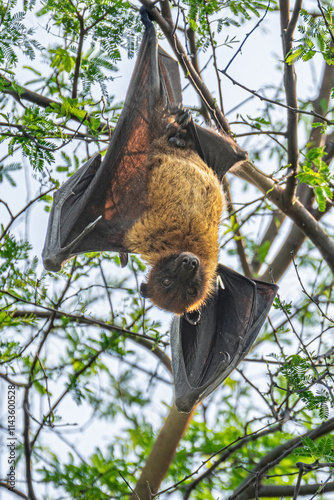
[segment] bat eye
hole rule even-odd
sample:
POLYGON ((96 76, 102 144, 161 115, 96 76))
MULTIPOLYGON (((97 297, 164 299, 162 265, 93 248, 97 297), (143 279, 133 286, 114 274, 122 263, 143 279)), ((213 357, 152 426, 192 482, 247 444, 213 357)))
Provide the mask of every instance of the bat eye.
POLYGON ((164 278, 161 283, 163 283, 161 284, 165 287, 169 287, 172 283, 173 280, 170 278, 164 278))
POLYGON ((188 295, 193 296, 195 296, 197 293, 197 291, 195 287, 188 287, 187 290, 188 295))

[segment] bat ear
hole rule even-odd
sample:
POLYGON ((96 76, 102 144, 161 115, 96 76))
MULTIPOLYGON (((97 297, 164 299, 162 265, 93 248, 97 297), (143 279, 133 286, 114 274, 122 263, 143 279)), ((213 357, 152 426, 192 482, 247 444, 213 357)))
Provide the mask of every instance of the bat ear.
POLYGON ((140 295, 144 298, 150 298, 150 296, 148 284, 143 282, 140 286, 140 295))

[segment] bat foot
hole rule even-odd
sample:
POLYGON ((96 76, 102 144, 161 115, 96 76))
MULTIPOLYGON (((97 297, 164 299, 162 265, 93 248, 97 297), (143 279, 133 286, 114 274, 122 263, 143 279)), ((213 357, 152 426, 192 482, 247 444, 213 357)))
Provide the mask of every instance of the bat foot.
POLYGON ((188 125, 192 122, 191 112, 183 107, 184 106, 180 105, 170 109, 167 112, 169 116, 174 116, 174 121, 170 122, 166 127, 167 130, 171 129, 170 136, 168 140, 170 143, 179 148, 185 148, 187 144, 186 139, 187 133, 187 129, 188 125))
POLYGON ((192 120, 192 116, 190 110, 189 110, 185 108, 181 104, 176 107, 172 108, 169 110, 169 114, 175 116, 175 121, 171 124, 167 125, 167 128, 173 124, 177 124, 180 129, 184 128, 188 126, 192 120))
POLYGON ((153 24, 152 21, 153 19, 150 14, 148 10, 143 6, 140 9, 140 14, 142 23, 144 24, 145 28, 149 28, 154 25, 153 24))

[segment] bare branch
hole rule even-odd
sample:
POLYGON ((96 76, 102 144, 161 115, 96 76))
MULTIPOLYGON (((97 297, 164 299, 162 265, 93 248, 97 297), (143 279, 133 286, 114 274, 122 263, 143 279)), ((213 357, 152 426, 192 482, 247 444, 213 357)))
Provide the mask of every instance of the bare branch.
MULTIPOLYGON (((28 496, 16 488, 11 488, 10 486, 10 491, 11 491, 16 495, 21 498, 28 500, 29 500, 28 496)), ((9 485, 6 483, 2 481, 0 481, 0 487, 5 488, 8 490, 9 489, 9 485)))
POLYGON ((302 232, 310 239, 321 254, 334 274, 334 243, 325 231, 316 220, 297 199, 291 206, 286 206, 284 195, 284 191, 278 183, 266 176, 250 162, 247 161, 242 163, 239 167, 231 169, 231 173, 246 180, 260 189, 266 196, 272 202, 284 213, 291 218, 302 232))
POLYGON ((37 201, 44 196, 45 196, 56 189, 54 186, 53 188, 51 188, 45 192, 40 194, 33 199, 21 210, 14 216, 12 216, 10 221, 6 227, 4 229, 1 235, 0 236, 0 240, 6 235, 9 229, 15 220, 21 215, 33 204, 37 201))
POLYGON ((254 487, 252 484, 254 480, 254 474, 256 473, 260 478, 269 470, 279 463, 286 457, 290 455, 294 450, 302 444, 302 438, 307 437, 313 440, 329 433, 334 429, 334 417, 321 425, 305 433, 278 446, 266 454, 260 461, 249 475, 237 489, 229 498, 229 500, 248 500, 249 498, 253 498, 254 492, 254 487))
MULTIPOLYGON (((243 271, 246 277, 253 278, 252 272, 248 262, 240 229, 235 232, 235 240, 238 254, 243 271)), ((227 209, 230 215, 230 216, 234 215, 237 225, 237 220, 230 193, 229 184, 226 178, 224 178, 223 183, 225 196, 227 200, 227 209)))
POLYGON ((224 69, 224 70, 226 73, 232 63, 239 53, 241 53, 242 49, 248 38, 259 26, 262 23, 266 16, 269 10, 270 4, 270 0, 269 0, 268 4, 263 16, 260 19, 252 30, 248 33, 246 35, 243 41, 240 45, 237 51, 231 59, 224 69))
POLYGON ((334 125, 334 122, 328 119, 322 115, 314 111, 310 111, 302 110, 298 108, 293 108, 278 101, 267 98, 259 94, 255 91, 248 88, 242 84, 238 82, 229 75, 222 70, 218 70, 221 72, 234 84, 242 88, 246 91, 257 97, 262 101, 268 102, 275 105, 285 108, 291 111, 291 112, 313 116, 321 120, 330 125, 334 125))
MULTIPOLYGON (((146 349, 156 356, 170 373, 172 373, 171 360, 163 350, 157 346, 153 340, 149 337, 143 339, 140 335, 130 339, 132 340, 146 349)), ((85 324, 91 326, 93 326, 97 324, 107 330, 112 331, 123 331, 118 327, 114 328, 111 324, 98 320, 94 321, 92 318, 88 318, 83 315, 79 316, 73 315, 59 310, 55 312, 55 318, 70 317, 79 324, 85 324)), ((50 318, 50 312, 36 310, 17 310, 12 313, 12 317, 18 317, 35 315, 38 318, 50 318)), ((124 334, 129 331, 124 330, 124 334)), ((54 311, 51 308, 50 311, 54 311)))
POLYGON ((142 4, 149 11, 151 15, 158 24, 165 35, 171 46, 185 74, 186 78, 190 79, 193 86, 199 96, 205 103, 215 123, 219 130, 228 134, 230 133, 229 124, 202 80, 191 63, 182 45, 176 35, 174 26, 171 23, 171 21, 167 22, 154 7, 153 3, 149 0, 140 0, 142 4))
POLYGON ((280 0, 281 34, 283 47, 284 69, 284 82, 286 97, 286 101, 289 108, 287 115, 288 158, 288 163, 290 166, 288 170, 288 177, 285 192, 285 197, 287 204, 291 203, 295 195, 296 183, 296 174, 298 170, 298 158, 299 154, 298 147, 298 114, 291 109, 297 109, 298 105, 296 87, 296 77, 294 65, 286 63, 286 57, 290 54, 293 47, 293 33, 297 23, 302 4, 302 0, 296 0, 293 13, 291 20, 289 18, 289 0, 280 0))

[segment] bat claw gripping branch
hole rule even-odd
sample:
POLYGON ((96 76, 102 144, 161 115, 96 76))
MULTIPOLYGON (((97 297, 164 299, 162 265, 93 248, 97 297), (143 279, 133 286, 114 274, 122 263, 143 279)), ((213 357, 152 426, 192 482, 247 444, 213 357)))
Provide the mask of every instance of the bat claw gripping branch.
POLYGON ((147 30, 149 28, 154 24, 152 23, 153 19, 151 16, 149 11, 143 6, 141 6, 139 13, 140 11, 141 20, 147 30))

